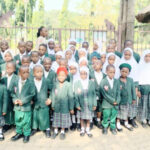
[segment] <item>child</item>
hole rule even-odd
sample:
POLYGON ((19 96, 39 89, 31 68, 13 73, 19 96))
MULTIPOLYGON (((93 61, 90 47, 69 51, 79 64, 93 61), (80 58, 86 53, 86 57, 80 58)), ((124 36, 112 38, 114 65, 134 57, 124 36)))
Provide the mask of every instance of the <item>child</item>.
POLYGON ((87 68, 88 64, 88 61, 86 57, 83 57, 79 59, 79 67, 81 67, 86 66, 87 68))
POLYGON ((102 48, 102 42, 101 41, 98 41, 94 42, 93 48, 93 52, 95 52, 100 53, 100 52, 102 48))
POLYGON ((4 140, 3 127, 5 124, 5 118, 4 118, 7 113, 8 101, 7 89, 6 88, 3 84, 0 84, 0 141, 3 141, 4 140))
POLYGON ((116 120, 118 109, 118 105, 120 101, 120 89, 118 80, 114 79, 115 73, 115 67, 112 65, 108 65, 106 68, 107 77, 106 77, 101 81, 100 90, 102 94, 102 99, 103 117, 102 124, 103 128, 102 132, 103 134, 107 134, 107 129, 109 125, 109 118, 110 120, 110 131, 111 131, 113 135, 115 135, 117 134, 116 129, 116 120))
POLYGON ((22 58, 21 64, 22 66, 26 66, 29 67, 30 65, 30 56, 28 55, 24 55, 22 58))
POLYGON ((22 41, 21 40, 18 44, 19 54, 14 57, 14 58, 16 62, 16 64, 21 65, 21 61, 23 56, 26 55, 26 43, 22 41))
POLYGON ((101 122, 102 110, 102 98, 100 90, 100 85, 103 78, 105 78, 106 75, 103 73, 102 73, 101 69, 102 71, 102 61, 100 60, 96 60, 94 63, 93 67, 94 71, 92 73, 91 71, 90 77, 93 82, 94 80, 95 85, 95 89, 97 98, 96 97, 97 101, 97 111, 96 109, 97 114, 96 121, 95 120, 96 125, 98 128, 102 128, 101 122))
POLYGON ((56 43, 54 48, 55 54, 60 51, 62 51, 62 49, 61 45, 57 43, 57 45, 56 43))
POLYGON ((65 58, 68 62, 68 63, 75 60, 76 59, 73 59, 72 55, 73 55, 72 51, 69 49, 68 48, 65 52, 65 58))
POLYGON ((12 96, 11 96, 13 89, 13 88, 18 80, 18 78, 15 74, 15 72, 16 66, 14 62, 7 62, 6 65, 6 75, 2 80, 1 82, 7 87, 8 99, 8 104, 7 113, 5 117, 5 120, 7 127, 8 130, 13 124, 14 126, 14 113, 13 111, 14 105, 12 101, 12 96))
POLYGON ((4 53, 7 49, 8 51, 9 46, 7 41, 4 40, 0 42, 0 50, 1 48, 0 55, 0 65, 4 63, 5 62, 4 59, 4 53))
MULTIPOLYGON (((78 65, 77 63, 72 61, 72 62, 69 63, 69 73, 70 71, 69 75, 69 79, 72 86, 73 91, 74 93, 74 85, 77 80, 79 80, 79 76, 78 65)), ((77 112, 75 108, 74 111, 75 113, 71 116, 72 118, 72 125, 70 129, 73 131, 77 130, 76 129, 76 127, 79 132, 80 130, 80 120, 79 117, 78 119, 76 115, 76 113, 77 112), (75 120, 77 119, 77 121, 75 120)))
POLYGON ((55 53, 54 46, 55 48, 55 43, 54 39, 49 39, 48 42, 47 46, 48 48, 48 54, 51 55, 55 55, 55 53))
POLYGON ((142 57, 139 64, 139 70, 138 74, 139 78, 139 87, 140 93, 139 108, 138 117, 141 123, 144 128, 147 127, 147 123, 150 127, 150 101, 149 97, 150 91, 150 50, 145 50, 143 53, 142 57))
POLYGON ((57 71, 57 77, 58 81, 56 83, 55 87, 54 87, 51 95, 50 96, 50 97, 52 101, 52 107, 54 111, 53 119, 54 134, 53 132, 52 138, 55 139, 58 134, 58 128, 62 128, 61 129, 60 139, 65 139, 65 128, 69 128, 72 124, 71 123, 70 113, 73 114, 74 105, 73 96, 73 92, 70 84, 66 81, 67 75, 68 74, 67 69, 63 67, 59 67, 57 71))
POLYGON ((102 64, 104 64, 106 60, 106 52, 102 52, 100 53, 102 64))
POLYGON ((31 41, 27 41, 26 44, 26 53, 29 57, 31 54, 31 52, 33 48, 33 42, 31 41))
POLYGON ((38 129, 42 131, 46 131, 45 134, 48 139, 51 135, 50 130, 50 125, 49 108, 50 103, 51 105, 51 101, 52 100, 48 99, 48 86, 49 86, 47 81, 44 77, 43 79, 43 67, 40 65, 38 65, 33 68, 34 80, 34 84, 36 88, 35 97, 34 95, 33 102, 33 121, 32 126, 33 132, 32 130, 32 135, 36 133, 38 129))
POLYGON ((132 68, 131 67, 129 64, 124 63, 122 64, 121 64, 119 68, 120 68, 121 75, 119 80, 120 84, 120 95, 121 99, 119 105, 119 109, 117 119, 118 117, 117 122, 117 129, 118 131, 122 131, 122 129, 120 125, 120 120, 124 120, 124 127, 128 129, 129 131, 133 131, 133 129, 128 123, 128 117, 130 116, 131 108, 132 110, 131 104, 134 104, 136 101, 136 97, 135 86, 132 78, 129 78, 128 75, 132 68))
POLYGON ((60 52, 57 52, 55 58, 56 56, 56 62, 55 60, 52 64, 52 70, 55 72, 57 72, 57 68, 58 69, 60 64, 60 60, 64 57, 64 55, 62 51, 58 51, 60 52))
POLYGON ((89 47, 89 43, 85 41, 82 43, 82 48, 85 48, 88 52, 89 47))
POLYGON ((77 110, 80 110, 77 113, 77 117, 81 119, 81 129, 80 136, 85 136, 85 130, 88 136, 88 137, 92 137, 92 133, 90 131, 90 120, 92 120, 94 115, 94 110, 95 112, 97 104, 96 99, 96 97, 95 86, 93 81, 89 80, 89 69, 86 67, 81 67, 80 70, 80 79, 75 83, 74 88, 75 92, 76 106, 77 110), (86 120, 86 125, 85 123, 86 120), (86 131, 85 129, 86 126, 86 131))
POLYGON ((15 141, 19 139, 24 135, 23 142, 25 143, 29 142, 29 138, 31 133, 31 101, 33 97, 35 94, 35 88, 33 84, 29 79, 28 81, 29 73, 29 68, 25 66, 21 66, 19 70, 19 79, 16 83, 15 87, 13 87, 14 91, 13 90, 12 96, 14 105, 15 117, 16 133, 17 134, 10 139, 13 141, 15 141))
MULTIPOLYGON (((126 63, 130 64, 132 68, 128 76, 128 77, 132 78, 135 84, 136 90, 136 94, 138 97, 138 65, 133 55, 133 50, 130 48, 125 48, 123 52, 123 55, 120 61, 120 64, 125 63, 126 63)), ((138 126, 135 121, 135 120, 137 113, 137 103, 133 103, 132 106, 131 113, 130 111, 129 123, 135 128, 139 127, 138 126)))
POLYGON ((82 57, 86 57, 87 59, 87 52, 84 48, 80 48, 82 49, 79 49, 78 53, 79 57, 80 60, 82 57))
POLYGON ((34 67, 35 66, 40 64, 40 60, 38 51, 32 51, 31 54, 31 62, 29 67, 31 71, 34 67))

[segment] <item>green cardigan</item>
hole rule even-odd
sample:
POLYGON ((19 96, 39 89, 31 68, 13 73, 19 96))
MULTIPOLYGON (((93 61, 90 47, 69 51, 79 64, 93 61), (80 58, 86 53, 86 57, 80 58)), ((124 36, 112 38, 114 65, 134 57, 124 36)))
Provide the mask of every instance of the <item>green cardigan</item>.
POLYGON ((69 113, 69 111, 74 109, 74 102, 73 91, 70 83, 66 81, 62 84, 64 85, 60 88, 59 86, 59 82, 56 82, 54 86, 51 95, 50 93, 50 98, 52 101, 52 108, 54 108, 54 112, 58 113, 62 113, 64 114, 69 113))
POLYGON ((2 113, 7 113, 8 101, 8 97, 7 90, 5 85, 0 84, 0 116, 2 116, 2 113))
POLYGON ((121 98, 120 105, 122 105, 131 104, 133 100, 136 100, 136 95, 135 86, 132 78, 127 77, 127 79, 126 83, 125 83, 120 80, 119 79, 120 85, 120 94, 121 98))
POLYGON ((13 87, 13 94, 12 92, 13 103, 15 100, 19 100, 18 99, 22 101, 23 105, 22 106, 16 105, 15 104, 14 110, 17 111, 15 110, 20 111, 25 111, 23 112, 27 111, 31 111, 31 99, 32 101, 34 94, 35 96, 35 88, 34 83, 27 79, 27 80, 24 85, 22 89, 21 93, 19 93, 19 80, 18 78, 17 85, 13 87))
MULTIPOLYGON (((102 108, 113 108, 114 106, 113 103, 116 102, 117 102, 117 104, 121 103, 120 102, 120 88, 119 81, 115 79, 114 78, 113 88, 111 89, 110 85, 106 77, 101 81, 100 90, 102 93, 102 108), (108 90, 105 89, 107 86, 108 90)), ((117 109, 118 107, 118 105, 115 106, 117 109)))
MULTIPOLYGON (((82 81, 77 81, 75 84, 74 89, 75 89, 74 93, 75 93, 76 104, 76 108, 81 107, 81 111, 84 111, 84 97, 83 88, 81 82, 82 81)), ((95 89, 95 85, 93 81, 89 80, 88 90, 87 101, 88 99, 88 104, 90 111, 93 111, 93 107, 96 107, 97 105, 96 94, 95 89)))

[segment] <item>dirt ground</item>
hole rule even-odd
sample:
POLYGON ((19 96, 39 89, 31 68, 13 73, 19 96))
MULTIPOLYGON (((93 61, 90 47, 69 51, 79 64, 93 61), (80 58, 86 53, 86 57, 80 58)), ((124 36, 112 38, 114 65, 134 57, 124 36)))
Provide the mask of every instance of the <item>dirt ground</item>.
POLYGON ((138 129, 131 132, 124 128, 123 127, 123 132, 119 133, 116 135, 112 135, 109 130, 108 135, 102 135, 102 131, 96 127, 92 130, 93 136, 94 137, 90 139, 86 134, 84 137, 80 137, 79 132, 77 131, 73 132, 69 131, 66 136, 66 139, 63 141, 59 139, 59 135, 55 140, 45 138, 45 136, 42 131, 35 134, 35 135, 30 138, 30 142, 26 144, 23 143, 22 139, 18 140, 20 141, 13 142, 9 139, 15 134, 15 130, 13 129, 5 133, 5 141, 0 142, 0 150, 150 150, 150 127, 143 129, 140 124, 138 129))

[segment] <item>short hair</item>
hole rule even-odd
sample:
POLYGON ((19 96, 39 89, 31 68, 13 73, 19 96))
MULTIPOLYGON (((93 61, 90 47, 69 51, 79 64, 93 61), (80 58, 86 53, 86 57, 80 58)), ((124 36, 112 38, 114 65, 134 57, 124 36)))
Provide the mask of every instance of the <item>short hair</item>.
POLYGON ((33 67, 33 71, 34 73, 35 69, 40 68, 42 68, 43 71, 43 66, 39 64, 40 65, 36 65, 33 67))
POLYGON ((48 57, 45 57, 43 60, 44 63, 47 59, 48 60, 52 62, 52 59, 48 57))
POLYGON ((131 42, 133 45, 133 41, 131 40, 125 40, 124 44, 124 48, 127 42, 131 42))
POLYGON ((8 64, 12 64, 15 69, 16 69, 16 63, 13 61, 9 61, 11 62, 7 62, 6 65, 8 64))
POLYGON ((21 67, 20 65, 19 72, 21 72, 21 70, 25 69, 29 69, 29 67, 22 65, 21 67))
POLYGON ((30 56, 26 55, 23 55, 22 60, 27 58, 28 59, 30 60, 30 56))
POLYGON ((32 54, 38 54, 39 56, 39 52, 37 51, 32 51, 31 54, 32 57, 32 54))
POLYGON ((85 40, 82 44, 82 47, 84 43, 85 44, 89 47, 89 43, 86 41, 85 40))
POLYGON ((39 45, 39 48, 41 46, 45 47, 46 51, 47 49, 47 45, 42 43, 42 44, 39 45))
POLYGON ((33 41, 26 41, 26 45, 28 43, 32 43, 33 45, 33 41))
POLYGON ((115 69, 115 66, 113 65, 107 65, 106 70, 107 71, 111 68, 115 69))

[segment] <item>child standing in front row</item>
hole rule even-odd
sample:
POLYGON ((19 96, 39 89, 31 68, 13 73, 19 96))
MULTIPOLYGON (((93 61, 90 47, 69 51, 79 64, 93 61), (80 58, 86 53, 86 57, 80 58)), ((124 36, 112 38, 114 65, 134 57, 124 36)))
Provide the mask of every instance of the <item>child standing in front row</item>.
POLYGON ((50 125, 49 108, 50 103, 51 105, 51 101, 48 97, 48 86, 49 86, 47 81, 43 76, 43 67, 40 65, 38 65, 33 68, 34 80, 34 84, 36 88, 35 93, 35 95, 33 99, 33 120, 32 129, 33 127, 32 135, 36 133, 38 129, 45 132, 46 137, 49 138, 51 136, 50 131, 50 125))
POLYGON ((95 112, 97 104, 96 97, 95 86, 93 81, 89 80, 89 69, 86 67, 81 67, 80 70, 80 78, 75 84, 74 89, 75 91, 76 107, 78 110, 77 118, 80 118, 81 120, 81 129, 80 136, 85 136, 85 130, 89 138, 93 136, 91 132, 90 131, 90 120, 92 120, 94 115, 94 110, 95 112), (86 127, 86 131, 85 129, 86 127))
POLYGON ((55 87, 54 87, 51 95, 50 96, 50 97, 52 101, 52 107, 54 111, 53 120, 54 134, 53 132, 52 138, 55 139, 58 134, 58 128, 62 128, 61 129, 60 139, 65 139, 65 128, 70 128, 71 124, 72 126, 71 120, 70 113, 72 114, 74 113, 73 108, 74 110, 73 92, 70 83, 69 84, 66 80, 67 76, 68 73, 66 68, 64 67, 59 67, 57 71, 57 77, 58 81, 56 83, 55 87))
POLYGON ((116 129, 116 119, 118 111, 118 105, 120 101, 120 92, 119 81, 115 79, 114 80, 115 72, 115 67, 113 65, 109 65, 106 67, 106 71, 107 75, 102 81, 100 87, 100 89, 102 93, 102 102, 103 114, 103 118, 102 123, 103 129, 102 133, 105 134, 107 134, 107 129, 109 125, 109 118, 110 120, 110 129, 113 135, 115 135, 117 134, 116 129))
POLYGON ((13 141, 15 141, 23 137, 24 135, 23 142, 25 143, 29 142, 29 140, 31 132, 31 101, 33 97, 35 94, 35 88, 32 82, 28 79, 29 75, 29 68, 24 66, 21 66, 19 70, 19 80, 15 83, 17 84, 13 87, 14 89, 14 90, 12 94, 13 101, 14 105, 15 117, 16 133, 17 134, 10 139, 13 141))

